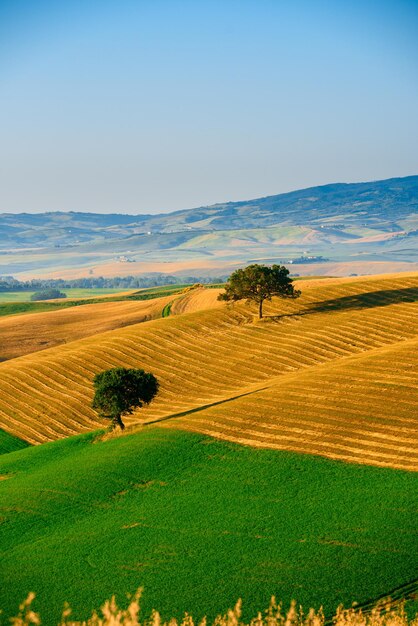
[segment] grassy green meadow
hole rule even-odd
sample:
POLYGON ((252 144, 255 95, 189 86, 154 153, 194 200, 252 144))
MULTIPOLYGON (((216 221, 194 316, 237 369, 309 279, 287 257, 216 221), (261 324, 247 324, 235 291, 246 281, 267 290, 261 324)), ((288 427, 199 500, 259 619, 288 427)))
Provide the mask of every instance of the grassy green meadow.
POLYGON ((68 296, 68 298, 48 301, 40 301, 30 302, 30 295, 35 292, 13 292, 17 299, 8 298, 14 294, 11 292, 0 292, 0 316, 12 315, 22 313, 29 313, 53 311, 74 306, 81 306, 85 304, 89 304, 104 303, 114 301, 137 300, 147 300, 178 293, 188 285, 171 285, 144 289, 129 292, 129 290, 112 289, 73 289, 63 290, 68 296), (17 297, 22 295, 22 300, 17 297), (102 295, 107 297, 97 297, 102 295))
MULTIPOLYGON (((120 288, 74 288, 72 289, 60 289, 66 294, 68 298, 88 298, 105 295, 114 294, 122 291, 120 288)), ((0 292, 0 303, 7 302, 19 303, 22 302, 30 302, 31 297, 37 290, 30 291, 0 292)))
POLYGON ((14 436, 1 429, 0 430, 0 455, 4 454, 18 450, 28 447, 29 444, 25 441, 14 436))
POLYGON ((314 456, 250 448, 176 430, 148 427, 135 434, 94 442, 97 432, 5 454, 0 459, 0 475, 10 476, 0 482, 0 524, 2 608, 7 616, 13 615, 26 593, 32 590, 38 594, 33 608, 41 611, 45 624, 57 623, 65 599, 72 605, 74 619, 82 619, 114 593, 122 604, 127 593, 142 585, 145 589, 142 604, 146 615, 155 606, 165 618, 179 616, 187 609, 196 619, 205 614, 212 618, 241 596, 248 615, 265 606, 273 593, 287 604, 294 597, 306 607, 323 605, 330 615, 339 603, 366 602, 410 581, 412 572, 417 571, 416 509, 418 504, 415 473, 337 462, 314 456))

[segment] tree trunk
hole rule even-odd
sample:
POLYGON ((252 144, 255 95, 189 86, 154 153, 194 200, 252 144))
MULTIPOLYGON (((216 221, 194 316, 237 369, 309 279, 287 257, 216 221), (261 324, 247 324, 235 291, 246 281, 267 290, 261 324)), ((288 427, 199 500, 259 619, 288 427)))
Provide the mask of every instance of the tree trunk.
POLYGON ((125 429, 125 426, 122 420, 120 415, 118 415, 113 418, 113 428, 117 428, 115 427, 118 426, 123 430, 125 429))
POLYGON ((263 305, 263 300, 260 300, 259 305, 259 319, 262 319, 263 315, 262 309, 263 305))

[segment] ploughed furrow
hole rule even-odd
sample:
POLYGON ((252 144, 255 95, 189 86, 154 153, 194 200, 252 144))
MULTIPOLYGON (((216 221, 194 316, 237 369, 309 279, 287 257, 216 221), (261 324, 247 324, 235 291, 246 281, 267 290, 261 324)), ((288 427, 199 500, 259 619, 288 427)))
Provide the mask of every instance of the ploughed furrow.
POLYGON ((0 322, 0 360, 7 360, 99 333, 156 318, 161 316, 161 312, 165 305, 170 301, 170 297, 166 296, 161 298, 143 301, 122 301, 85 304, 56 311, 30 313, 1 317, 0 322))
MULTIPOLYGON (((297 385, 286 390, 286 409, 290 418, 324 422, 329 432, 342 427, 330 418, 348 417, 359 431, 356 436, 365 438, 358 420, 369 419, 368 424, 379 422, 379 434, 386 424, 408 428, 411 408, 415 406, 411 386, 414 380, 414 370, 402 368, 402 376, 398 375, 398 363, 381 362, 367 380, 355 369, 350 372, 349 382, 344 371, 334 370, 332 384, 322 378, 333 363, 345 363, 386 346, 405 344, 418 334, 418 276, 395 276, 361 279, 336 279, 301 282, 302 297, 296 300, 274 300, 266 305, 266 319, 254 322, 255 308, 242 303, 233 306, 221 305, 212 310, 197 311, 120 328, 0 363, 0 428, 35 444, 105 425, 90 408, 93 393, 92 382, 95 373, 114 366, 140 367, 155 374, 160 382, 160 392, 152 404, 125 420, 129 424, 168 419, 173 415, 240 396, 249 390, 269 388, 281 378, 285 381, 304 376, 305 391, 301 393, 297 385), (389 414, 390 401, 381 407, 380 385, 396 406, 397 412, 389 414), (352 388, 362 397, 360 406, 351 393, 352 388), (329 410, 330 398, 335 403, 334 415, 329 410), (306 378, 309 372, 316 372, 314 378, 306 378), (361 413, 367 408, 370 417, 361 413), (311 408, 307 415, 307 402, 311 408), (390 388, 384 390, 387 381, 390 388)), ((266 413, 276 415, 276 398, 267 391, 255 394, 254 398, 262 397, 266 413)), ((231 417, 243 417, 233 409, 238 399, 228 403, 231 417)), ((263 430, 258 445, 265 444, 268 433, 263 430)), ((388 429, 386 442, 390 447, 393 430, 388 429)), ((417 357, 410 354, 408 363, 414 365, 417 357)), ((343 427, 343 437, 350 436, 343 427)), ((370 446, 380 439, 373 437, 370 446)))
POLYGON ((387 347, 377 349, 367 355, 359 355, 292 374, 279 377, 266 388, 250 392, 234 399, 226 399, 215 406, 195 409, 184 416, 165 421, 160 425, 185 428, 220 438, 245 444, 319 455, 352 462, 418 471, 418 371, 417 365, 418 337, 387 347), (381 381, 382 371, 391 374, 389 385, 381 381))
POLYGON ((179 315, 222 306, 221 302, 217 301, 217 296, 223 290, 212 288, 209 289, 205 288, 195 288, 178 297, 173 301, 170 312, 171 315, 179 315))
POLYGON ((344 449, 334 444, 324 445, 320 446, 304 445, 300 441, 300 437, 287 440, 283 437, 274 441, 267 441, 259 436, 250 435, 246 436, 244 432, 237 438, 236 431, 229 431, 221 426, 217 429, 210 424, 202 424, 202 428, 194 428, 195 431, 218 439, 255 447, 295 452, 302 454, 317 455, 340 461, 400 469, 407 471, 417 471, 417 459, 404 459, 399 463, 395 454, 389 459, 380 455, 375 455, 368 452, 364 454, 355 447, 344 446, 344 449))

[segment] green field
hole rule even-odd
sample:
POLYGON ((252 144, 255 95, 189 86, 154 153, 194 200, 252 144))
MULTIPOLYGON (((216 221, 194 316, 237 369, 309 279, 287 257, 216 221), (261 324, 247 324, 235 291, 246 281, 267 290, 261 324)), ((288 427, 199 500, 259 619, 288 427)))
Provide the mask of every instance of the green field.
POLYGON ((163 309, 162 312, 162 316, 163 318, 171 316, 170 315, 172 305, 172 303, 168 303, 163 309))
POLYGON ((64 600, 71 602, 74 619, 84 618, 114 592, 120 601, 142 584, 145 588, 142 604, 146 615, 155 606, 166 618, 188 610, 197 618, 205 613, 212 618, 241 596, 244 601, 244 619, 267 604, 272 593, 286 603, 294 597, 305 606, 323 606, 329 615, 340 602, 366 601, 408 582, 418 566, 416 530, 416 474, 401 471, 346 464, 312 456, 250 448, 176 430, 148 427, 139 433, 96 443, 92 433, 14 452, 0 457, 0 475, 11 475, 0 483, 0 526, 2 607, 6 616, 15 614, 18 604, 31 589, 37 593, 34 609, 40 610, 45 624, 57 623, 64 600))
POLYGON ((1 429, 0 430, 0 455, 22 449, 28 447, 28 443, 8 433, 1 429))
MULTIPOLYGON (((118 293, 124 290, 120 288, 90 288, 82 289, 84 288, 65 289, 63 288, 59 291, 63 291, 69 299, 74 298, 88 298, 117 293, 118 293)), ((34 290, 30 291, 0 292, 0 303, 11 303, 30 302, 30 298, 35 292, 41 290, 34 290)))
MULTIPOLYGON (((129 290, 122 291, 118 289, 109 290, 103 290, 103 295, 107 291, 108 297, 96 297, 101 294, 92 294, 89 297, 87 292, 99 292, 102 290, 86 289, 70 289, 64 291, 71 297, 50 301, 41 301, 31 302, 29 299, 20 301, 7 300, 6 296, 11 295, 10 292, 0 292, 0 316, 50 311, 88 304, 105 303, 111 301, 138 300, 148 300, 180 292, 186 285, 170 285, 143 289, 137 291, 129 290)), ((27 295, 35 292, 23 292, 27 295)), ((24 294, 16 292, 16 296, 24 294)))

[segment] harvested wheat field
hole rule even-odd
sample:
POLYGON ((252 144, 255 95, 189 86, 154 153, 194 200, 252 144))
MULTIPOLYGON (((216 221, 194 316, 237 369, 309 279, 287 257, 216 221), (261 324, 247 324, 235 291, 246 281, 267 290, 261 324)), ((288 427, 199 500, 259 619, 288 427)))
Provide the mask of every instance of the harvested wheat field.
POLYGON ((222 289, 210 288, 210 289, 201 287, 202 288, 193 288, 189 290, 185 289, 185 293, 177 297, 173 302, 171 308, 171 315, 179 315, 209 309, 218 308, 223 306, 222 302, 218 301, 217 298, 222 289))
MULTIPOLYGON (((173 299, 167 296, 151 300, 139 301, 127 301, 86 304, 79 307, 47 312, 28 313, 15 316, 8 316, 0 319, 0 361, 3 361, 103 332, 160 317, 163 307, 173 299)), ((105 300, 109 296, 101 296, 105 300)))
POLYGON ((207 408, 195 410, 175 420, 176 426, 210 435, 214 437, 252 446, 294 451, 310 454, 321 454, 330 458, 417 471, 418 467, 417 364, 418 338, 404 341, 401 345, 379 348, 366 355, 358 355, 295 373, 282 376, 249 390, 238 397, 219 402, 207 408))
POLYGON ((415 341, 418 331, 418 274, 300 282, 303 296, 295 301, 276 300, 266 306, 267 319, 254 322, 253 309, 243 304, 219 307, 147 322, 103 333, 0 364, 0 427, 34 444, 89 430, 103 424, 89 407, 92 395, 92 378, 96 372, 117 365, 141 367, 154 373, 161 383, 161 392, 153 404, 127 420, 128 424, 158 422, 167 426, 186 428, 253 445, 304 452, 366 464, 418 470, 418 433, 417 353, 415 341))

